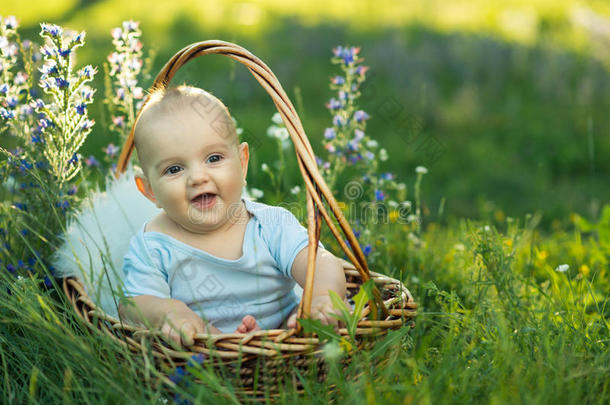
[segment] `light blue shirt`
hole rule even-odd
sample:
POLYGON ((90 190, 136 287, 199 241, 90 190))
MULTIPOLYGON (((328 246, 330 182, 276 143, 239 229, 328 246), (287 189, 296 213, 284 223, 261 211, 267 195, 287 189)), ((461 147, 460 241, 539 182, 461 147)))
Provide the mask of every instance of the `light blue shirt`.
POLYGON ((297 254, 308 245, 307 230, 298 221, 295 216, 286 209, 244 200, 246 208, 252 215, 247 225, 243 242, 242 255, 238 260, 223 259, 181 242, 170 236, 157 232, 144 232, 146 223, 131 240, 129 250, 123 262, 125 296, 151 295, 161 298, 173 298, 184 302, 191 309, 224 333, 233 332, 246 314, 253 315, 262 329, 277 329, 301 299, 293 290, 296 284, 291 272, 293 262, 297 254))

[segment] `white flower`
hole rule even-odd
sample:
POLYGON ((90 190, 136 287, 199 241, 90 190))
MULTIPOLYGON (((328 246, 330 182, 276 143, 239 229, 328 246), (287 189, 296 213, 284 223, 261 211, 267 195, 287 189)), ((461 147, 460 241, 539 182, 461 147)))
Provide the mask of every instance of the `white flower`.
POLYGON ((411 214, 412 215, 408 215, 406 219, 408 223, 413 222, 418 220, 418 219, 417 215, 411 214))
POLYGON ((491 232, 491 229, 489 225, 485 225, 484 227, 484 231, 487 232, 491 232))
POLYGON ((332 341, 323 346, 322 353, 325 359, 329 361, 335 361, 341 358, 343 354, 343 351, 338 343, 334 341, 332 341))
POLYGON ((406 184, 404 183, 398 183, 396 187, 397 187, 398 190, 402 190, 406 189, 406 184))
POLYGON ((387 161, 388 159, 388 155, 387 151, 383 148, 379 150, 379 159, 382 161, 387 161))
POLYGON ((461 252, 465 251, 465 245, 461 243, 458 243, 454 245, 454 250, 459 251, 463 251, 461 252))
POLYGON ((273 122, 278 125, 283 123, 283 121, 279 112, 276 112, 272 117, 272 122, 273 122))
POLYGON ((276 131, 280 128, 274 125, 271 125, 267 130, 267 135, 270 137, 276 137, 276 131))
POLYGON ((407 200, 401 202, 401 206, 405 208, 404 209, 410 210, 412 208, 412 204, 411 201, 407 200))
POLYGON ((414 276, 412 276, 411 279, 412 282, 416 284, 420 282, 418 281, 420 281, 418 277, 414 276))
POLYGON ((269 171, 269 166, 265 163, 264 162, 261 166, 262 171, 265 172, 269 171))
POLYGON ((287 129, 285 128, 278 128, 275 133, 275 137, 281 141, 284 141, 288 139, 289 135, 289 133, 287 129))
POLYGON ((417 166, 415 170, 417 174, 424 174, 428 173, 428 169, 426 167, 422 166, 417 166))
POLYGON ((243 129, 241 128, 236 128, 236 133, 237 135, 241 135, 243 133, 243 129))
POLYGON ((298 185, 296 186, 295 186, 290 190, 291 194, 295 195, 299 193, 301 190, 301 189, 298 185))
POLYGON ((395 201, 394 200, 390 200, 389 202, 388 200, 388 205, 392 208, 397 208, 399 204, 395 201))
POLYGON ((374 140, 369 140, 366 145, 368 146, 366 147, 372 148, 376 148, 378 146, 378 142, 374 140))
POLYGON ((565 271, 569 270, 569 265, 567 264, 562 264, 556 267, 558 268, 555 268, 555 271, 562 273, 567 272, 565 271))

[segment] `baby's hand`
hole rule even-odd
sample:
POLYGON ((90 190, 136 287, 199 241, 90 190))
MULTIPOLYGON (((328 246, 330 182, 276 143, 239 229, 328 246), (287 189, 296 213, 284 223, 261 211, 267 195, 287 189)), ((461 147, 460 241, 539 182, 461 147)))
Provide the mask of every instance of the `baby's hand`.
MULTIPOLYGON (((314 296, 312 299, 310 318, 319 320, 324 325, 331 325, 336 328, 339 326, 338 319, 331 315, 341 313, 333 307, 332 302, 328 294, 324 295, 314 296)), ((296 311, 289 317, 287 324, 288 328, 295 328, 297 323, 297 314, 296 311)))
POLYGON ((185 309, 173 311, 166 314, 165 319, 161 327, 161 331, 163 336, 179 345, 190 346, 194 344, 194 338, 197 333, 221 333, 219 330, 211 325, 206 325, 201 318, 196 313, 186 307, 185 309))
POLYGON ((247 333, 255 331, 261 330, 260 326, 257 323, 255 319, 252 315, 246 315, 242 320, 241 324, 238 326, 235 332, 238 333, 247 333))

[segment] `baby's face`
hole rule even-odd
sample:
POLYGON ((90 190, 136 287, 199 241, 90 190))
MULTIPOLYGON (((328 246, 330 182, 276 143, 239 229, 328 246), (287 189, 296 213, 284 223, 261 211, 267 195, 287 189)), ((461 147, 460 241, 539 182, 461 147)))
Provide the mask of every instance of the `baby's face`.
POLYGON ((153 118, 155 123, 149 126, 138 152, 146 177, 143 182, 149 198, 165 211, 168 217, 183 228, 193 233, 207 233, 219 229, 241 212, 241 193, 247 171, 248 155, 248 146, 245 142, 238 146, 236 136, 228 131, 227 127, 202 116, 186 107, 179 112, 153 118))

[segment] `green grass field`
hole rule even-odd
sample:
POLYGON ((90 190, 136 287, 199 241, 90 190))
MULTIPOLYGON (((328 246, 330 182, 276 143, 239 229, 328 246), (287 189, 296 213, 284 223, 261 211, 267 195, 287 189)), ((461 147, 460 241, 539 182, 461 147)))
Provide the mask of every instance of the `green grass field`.
MULTIPOLYGON (((375 349, 327 357, 328 377, 323 383, 305 375, 303 395, 287 386, 277 403, 432 404, 447 403, 604 404, 610 402, 610 188, 606 187, 610 173, 610 96, 610 7, 606 1, 573 2, 568 0, 452 1, 331 1, 291 2, 268 0, 252 3, 237 2, 183 1, 165 3, 102 1, 19 2, 10 0, 0 5, 0 16, 17 15, 22 37, 36 40, 42 20, 87 32, 86 45, 78 50, 77 65, 92 64, 100 68, 93 85, 99 90, 88 112, 97 122, 80 153, 103 159, 102 149, 113 139, 103 99, 104 87, 102 64, 112 49, 110 29, 131 18, 141 22, 144 51, 154 51, 153 74, 179 49, 192 42, 213 38, 237 42, 269 64, 296 106, 316 153, 324 156, 323 131, 333 123, 325 104, 332 97, 328 79, 340 73, 329 61, 334 46, 358 45, 369 69, 358 105, 371 115, 366 133, 390 153, 387 161, 378 161, 378 173, 391 172, 407 186, 401 199, 409 199, 421 212, 421 224, 396 220, 366 222, 344 206, 353 226, 362 234, 360 243, 371 243, 370 268, 404 281, 419 305, 415 326, 390 346, 381 338, 375 349), (417 177, 415 167, 426 166, 428 174, 417 177), (345 371, 339 365, 348 357, 352 360, 345 371)), ((5 170, 1 170, 0 236, 0 391, 3 403, 237 403, 248 400, 235 394, 239 382, 203 366, 192 367, 175 394, 165 391, 158 371, 145 366, 150 359, 134 356, 103 334, 91 331, 76 316, 55 281, 46 288, 39 274, 16 277, 11 272, 37 249, 52 253, 57 242, 43 225, 26 233, 8 226, 21 223, 5 170)), ((285 168, 276 184, 260 167, 263 162, 278 168, 278 146, 265 133, 275 110, 273 103, 245 68, 217 56, 202 58, 184 68, 174 80, 208 88, 226 103, 253 147, 247 183, 264 191, 263 202, 304 204, 304 196, 289 193, 293 185, 303 186, 292 149, 285 150, 285 168)), ((350 202, 346 187, 360 174, 356 169, 341 176, 333 188, 338 200, 350 202)), ((100 180, 100 172, 87 169, 79 184, 79 199, 100 180)), ((44 225, 59 208, 51 206, 30 215, 44 225)), ((321 241, 340 257, 338 244, 325 229, 321 241)), ((1 133, 0 146, 14 147, 15 139, 1 133)))

